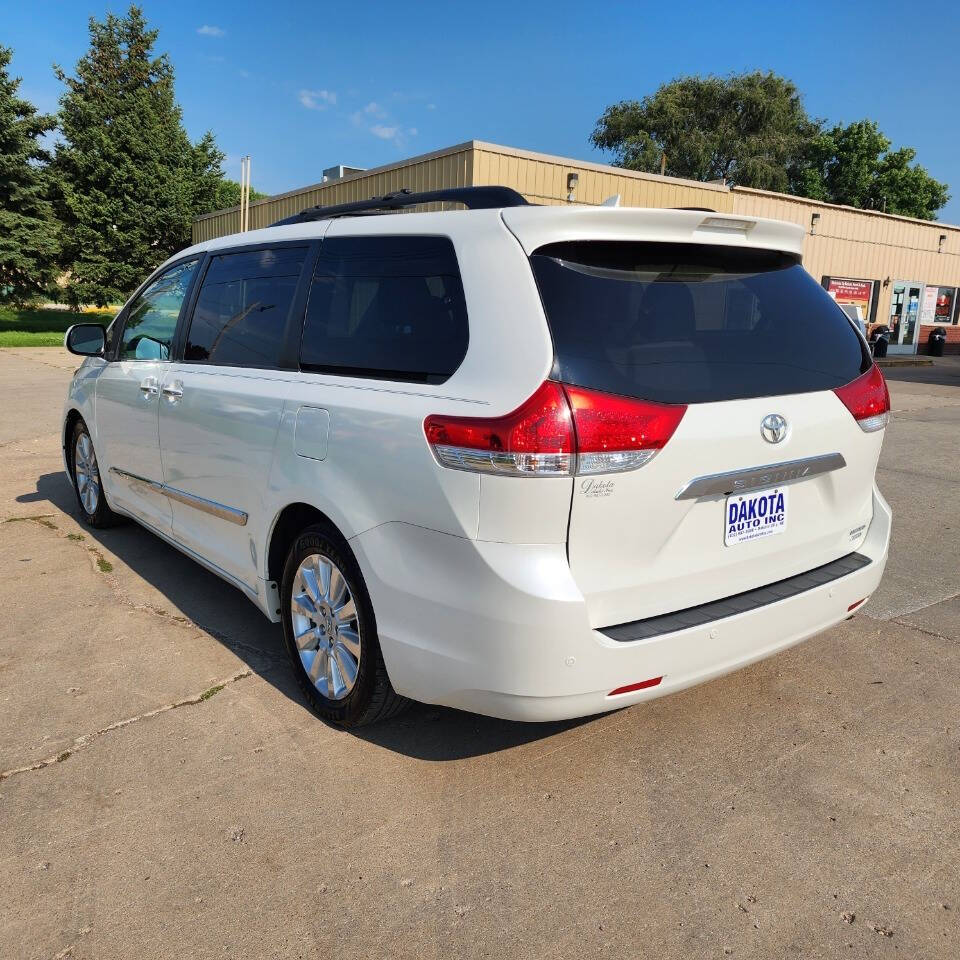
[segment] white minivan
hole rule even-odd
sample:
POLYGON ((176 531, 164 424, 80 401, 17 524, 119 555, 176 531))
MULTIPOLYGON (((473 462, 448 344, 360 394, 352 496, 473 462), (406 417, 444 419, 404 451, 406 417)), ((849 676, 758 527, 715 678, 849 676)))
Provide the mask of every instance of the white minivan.
POLYGON ((72 379, 64 412, 63 451, 83 519, 96 528, 130 516, 244 592, 270 620, 281 622, 294 671, 311 705, 327 720, 349 727, 391 716, 410 698, 518 720, 553 720, 607 711, 687 687, 775 653, 847 618, 875 591, 885 566, 892 516, 874 481, 890 403, 886 385, 865 344, 836 303, 801 266, 803 230, 794 224, 695 210, 533 206, 505 187, 408 193, 307 211, 271 227, 202 243, 176 254, 139 288, 106 332, 88 323, 70 328, 65 345, 86 358, 72 379), (435 212, 410 211, 424 203, 467 206, 435 212))

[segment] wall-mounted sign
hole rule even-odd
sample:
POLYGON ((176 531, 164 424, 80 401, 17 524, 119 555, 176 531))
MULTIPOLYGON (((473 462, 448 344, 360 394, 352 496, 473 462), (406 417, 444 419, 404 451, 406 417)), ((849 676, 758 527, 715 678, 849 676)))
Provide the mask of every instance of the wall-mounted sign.
POLYGON ((925 286, 920 310, 920 324, 931 324, 935 323, 937 303, 939 288, 934 286, 925 286))
POLYGON ((948 324, 957 322, 957 318, 954 314, 954 308, 956 296, 956 288, 950 287, 939 287, 936 304, 935 319, 935 323, 940 324, 948 324))
POLYGON ((829 277, 824 279, 826 288, 830 294, 834 296, 838 304, 851 304, 860 307, 862 314, 862 318, 866 321, 870 319, 871 314, 870 310, 874 288, 874 281, 833 277, 829 277))

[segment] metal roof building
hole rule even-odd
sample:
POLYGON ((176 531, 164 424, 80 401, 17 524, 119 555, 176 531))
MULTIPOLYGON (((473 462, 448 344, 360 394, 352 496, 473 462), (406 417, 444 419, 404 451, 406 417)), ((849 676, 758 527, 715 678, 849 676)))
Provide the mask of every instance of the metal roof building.
MULTIPOLYGON (((891 353, 923 352, 934 325, 947 327, 947 351, 960 352, 960 227, 836 205, 761 190, 694 181, 627 170, 617 167, 537 153, 479 141, 468 142, 274 196, 250 204, 249 229, 263 227, 312 205, 328 205, 360 200, 406 188, 419 192, 459 186, 501 185, 513 188, 534 204, 598 204, 617 194, 623 206, 672 207, 701 207, 724 212, 792 221, 805 227, 804 266, 842 302, 858 305, 870 329, 885 325, 891 332, 891 353)), ((240 208, 236 207, 197 218, 193 226, 194 243, 240 231, 240 208)))

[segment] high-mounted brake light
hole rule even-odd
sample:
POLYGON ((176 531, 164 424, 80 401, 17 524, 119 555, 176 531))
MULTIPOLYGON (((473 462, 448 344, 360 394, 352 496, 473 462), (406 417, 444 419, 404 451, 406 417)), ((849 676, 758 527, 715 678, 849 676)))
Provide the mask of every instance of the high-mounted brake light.
POLYGON ((885 428, 889 421, 890 400, 888 389, 883 376, 878 366, 874 363, 868 371, 850 383, 835 389, 835 393, 847 408, 864 432, 874 432, 885 428))
POLYGON ((449 468, 520 476, 560 476, 608 473, 635 469, 647 463, 668 442, 686 411, 686 406, 658 404, 547 381, 516 411, 499 418, 428 416, 424 423, 425 435, 438 461, 449 468))

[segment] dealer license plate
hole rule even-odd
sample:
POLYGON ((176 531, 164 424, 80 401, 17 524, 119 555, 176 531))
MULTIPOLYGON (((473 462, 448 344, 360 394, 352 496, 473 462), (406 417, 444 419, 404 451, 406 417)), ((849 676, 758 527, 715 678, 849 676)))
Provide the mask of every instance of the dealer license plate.
POLYGON ((728 497, 725 504, 725 529, 724 544, 728 546, 751 541, 782 533, 786 528, 787 504, 787 489, 781 487, 757 491, 746 494, 735 494, 728 497))

